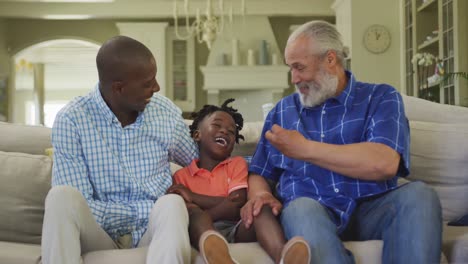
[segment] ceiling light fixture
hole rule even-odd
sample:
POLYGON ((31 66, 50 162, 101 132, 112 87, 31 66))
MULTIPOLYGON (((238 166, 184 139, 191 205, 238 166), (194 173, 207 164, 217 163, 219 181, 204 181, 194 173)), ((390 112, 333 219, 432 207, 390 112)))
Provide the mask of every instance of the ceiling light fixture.
MULTIPOLYGON (((177 38, 185 40, 194 36, 196 36, 199 43, 205 42, 208 48, 210 49, 217 36, 223 33, 225 21, 225 17, 226 15, 232 28, 233 18, 233 10, 232 1, 230 4, 229 12, 226 12, 223 0, 216 0, 218 8, 212 8, 212 0, 207 0, 205 14, 201 16, 199 8, 196 9, 196 15, 195 20, 191 25, 189 22, 189 0, 184 0, 185 26, 185 34, 180 34, 178 27, 178 19, 180 18, 178 15, 178 1, 174 0, 174 7, 173 14, 176 34, 177 38)), ((246 11, 245 0, 241 0, 241 15, 245 17, 246 11)))

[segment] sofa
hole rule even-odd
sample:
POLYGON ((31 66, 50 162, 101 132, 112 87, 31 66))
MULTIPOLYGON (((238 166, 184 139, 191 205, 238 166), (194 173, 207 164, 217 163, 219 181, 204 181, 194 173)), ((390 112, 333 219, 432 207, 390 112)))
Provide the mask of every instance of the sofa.
MULTIPOLYGON (((448 226, 446 222, 454 220, 468 213, 468 108, 443 105, 408 96, 403 96, 406 111, 411 127, 411 175, 405 180, 425 182, 435 189, 440 198, 443 209, 444 229, 443 234, 442 263, 468 263, 468 226, 448 226)), ((50 128, 6 123, 0 123, 0 263, 13 264, 41 263, 40 246, 45 197, 50 187, 52 161, 44 151, 50 147, 50 128)), ((82 255, 84 264, 127 263, 145 263, 146 247, 136 249, 96 251, 82 255)), ((346 242, 344 246, 353 252, 357 264, 370 264, 381 263, 383 241, 346 242)), ((274 263, 257 243, 230 244, 230 250, 239 263, 274 263)), ((263 122, 247 122, 242 133, 247 139, 235 148, 234 154, 245 156, 252 155, 261 132, 263 122)), ((192 250, 192 263, 203 263, 196 250, 192 250)), ((178 168, 174 165, 173 170, 178 168)))

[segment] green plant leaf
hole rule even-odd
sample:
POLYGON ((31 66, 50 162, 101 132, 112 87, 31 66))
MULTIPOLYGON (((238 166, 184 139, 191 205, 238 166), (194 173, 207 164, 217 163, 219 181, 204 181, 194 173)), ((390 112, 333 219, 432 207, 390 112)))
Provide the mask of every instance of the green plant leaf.
POLYGON ((443 81, 459 79, 457 78, 463 78, 467 80, 468 80, 468 72, 449 72, 444 74, 443 81))

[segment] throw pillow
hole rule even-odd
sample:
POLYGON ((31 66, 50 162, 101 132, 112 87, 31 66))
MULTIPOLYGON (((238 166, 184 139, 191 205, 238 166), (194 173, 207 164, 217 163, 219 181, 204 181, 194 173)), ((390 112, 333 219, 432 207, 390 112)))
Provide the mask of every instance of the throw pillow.
POLYGON ((46 196, 51 184, 51 177, 52 161, 49 157, 42 155, 34 155, 30 154, 0 151, 0 220, 0 241, 5 241, 35 244, 40 244, 44 210, 44 203, 46 196))
POLYGON ((454 123, 456 124, 449 124, 415 121, 410 121, 411 137, 411 147, 410 151, 411 157, 411 173, 407 178, 411 180, 420 180, 425 182, 431 186, 437 193, 441 201, 443 212, 443 220, 450 221, 468 213, 468 128, 468 124, 454 123))

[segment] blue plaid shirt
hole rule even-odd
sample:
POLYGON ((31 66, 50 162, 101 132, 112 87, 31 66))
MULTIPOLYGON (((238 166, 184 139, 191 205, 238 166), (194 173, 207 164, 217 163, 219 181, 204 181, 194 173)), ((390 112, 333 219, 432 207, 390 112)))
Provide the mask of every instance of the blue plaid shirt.
POLYGON ((152 97, 151 101, 139 115, 134 123, 123 128, 117 118, 106 104, 96 86, 95 90, 86 96, 77 98, 71 102, 58 113, 52 131, 52 142, 54 149, 54 159, 52 185, 70 185, 79 189, 87 201, 96 220, 113 239, 125 234, 131 233, 133 237, 133 245, 137 245, 147 227, 149 215, 155 201, 166 192, 167 188, 172 184, 172 180, 169 161, 173 161, 184 167, 198 156, 198 150, 181 115, 181 111, 168 99, 157 94, 152 97))
MULTIPOLYGON (((277 124, 284 128, 298 131, 309 140, 333 144, 348 144, 362 142, 372 142, 385 144, 399 153, 402 159, 397 176, 406 176, 409 172, 409 128, 401 96, 392 86, 381 84, 369 84, 356 81, 352 73, 346 72, 349 80, 345 89, 339 96, 326 100, 322 105, 310 108, 303 107, 300 102, 299 95, 295 93, 282 99, 270 112, 266 119, 262 134, 271 129, 273 124, 277 124)), ((276 149, 262 136, 259 142, 249 168, 250 172, 260 175, 277 183, 277 192, 284 205, 299 197, 309 197, 316 200, 329 209, 333 216, 339 232, 343 231, 346 226, 359 198, 367 197, 388 191, 397 187, 397 177, 384 181, 368 181, 351 178, 317 166, 307 162, 292 159, 285 156, 276 149)))

